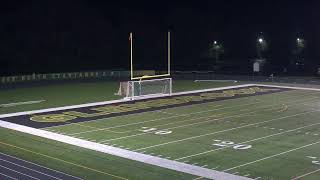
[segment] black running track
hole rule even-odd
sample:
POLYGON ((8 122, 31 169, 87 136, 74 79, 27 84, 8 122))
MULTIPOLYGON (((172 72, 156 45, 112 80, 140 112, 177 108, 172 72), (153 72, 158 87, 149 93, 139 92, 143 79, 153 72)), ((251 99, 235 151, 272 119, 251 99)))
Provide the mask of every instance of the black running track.
POLYGON ((47 168, 48 167, 41 166, 34 163, 23 160, 6 154, 0 152, 0 179, 7 180, 17 180, 15 179, 24 180, 80 180, 82 179, 62 172, 47 168))

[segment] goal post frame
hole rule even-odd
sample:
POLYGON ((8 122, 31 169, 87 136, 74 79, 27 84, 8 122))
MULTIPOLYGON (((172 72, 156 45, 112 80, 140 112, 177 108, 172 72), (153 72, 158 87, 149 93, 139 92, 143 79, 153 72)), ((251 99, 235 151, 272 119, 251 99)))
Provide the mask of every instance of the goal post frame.
POLYGON ((133 57, 133 37, 133 32, 130 32, 129 36, 130 44, 130 79, 132 80, 136 80, 149 79, 154 78, 167 77, 171 76, 171 33, 169 30, 167 33, 167 69, 167 73, 163 74, 156 75, 152 75, 144 76, 145 75, 135 77, 134 74, 133 57))
MULTIPOLYGON (((172 78, 162 78, 160 79, 143 79, 137 80, 127 81, 127 88, 126 97, 124 98, 128 98, 132 100, 143 98, 160 97, 166 95, 170 96, 172 93, 172 78), (143 88, 144 88, 142 84, 145 83, 151 82, 156 82, 158 81, 168 81, 168 84, 167 84, 169 89, 166 89, 164 93, 163 92, 159 92, 151 94, 135 94, 137 90, 134 88, 139 88, 138 92, 141 93, 143 88), (138 87, 134 86, 138 84, 138 87)), ((165 84, 164 86, 166 86, 165 84)))

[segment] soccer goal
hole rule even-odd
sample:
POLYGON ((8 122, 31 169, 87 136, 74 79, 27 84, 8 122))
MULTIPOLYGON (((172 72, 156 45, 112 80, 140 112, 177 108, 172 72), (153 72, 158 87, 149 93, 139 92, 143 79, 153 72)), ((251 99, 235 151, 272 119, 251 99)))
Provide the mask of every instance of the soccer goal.
POLYGON ((121 82, 118 94, 124 96, 124 97, 132 100, 136 99, 154 97, 159 97, 172 94, 172 78, 163 78, 159 79, 152 79, 144 80, 142 79, 138 81, 133 81, 121 82))

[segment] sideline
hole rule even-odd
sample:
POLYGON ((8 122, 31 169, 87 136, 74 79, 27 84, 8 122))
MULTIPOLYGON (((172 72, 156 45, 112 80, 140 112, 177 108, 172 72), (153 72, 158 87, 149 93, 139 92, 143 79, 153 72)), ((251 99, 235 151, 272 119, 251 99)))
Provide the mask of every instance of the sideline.
POLYGON ((84 140, 55 133, 33 128, 12 123, 3 121, 0 120, 0 127, 2 127, 18 131, 53 140, 93 150, 113 155, 124 158, 141 162, 181 172, 211 179, 226 180, 252 180, 251 178, 243 177, 227 173, 209 169, 202 167, 197 166, 188 164, 166 159, 148 155, 110 146, 84 140))
MULTIPOLYGON (((121 99, 119 100, 115 100, 99 102, 91 103, 76 105, 67 106, 52 108, 37 110, 27 111, 14 113, 4 114, 0 115, 0 118, 5 118, 19 116, 24 115, 28 115, 41 113, 57 111, 63 110, 67 110, 71 109, 87 107, 103 105, 112 104, 116 103, 129 102, 133 100, 125 99, 121 99)), ((171 95, 161 96, 153 96, 152 98, 148 97, 142 97, 136 100, 151 99, 159 97, 165 97, 172 96, 189 94, 196 93, 206 92, 211 91, 222 90, 238 88, 244 87, 248 87, 255 86, 254 84, 243 84, 245 85, 240 85, 230 86, 215 88, 201 90, 187 91, 183 92, 173 93, 171 95)))

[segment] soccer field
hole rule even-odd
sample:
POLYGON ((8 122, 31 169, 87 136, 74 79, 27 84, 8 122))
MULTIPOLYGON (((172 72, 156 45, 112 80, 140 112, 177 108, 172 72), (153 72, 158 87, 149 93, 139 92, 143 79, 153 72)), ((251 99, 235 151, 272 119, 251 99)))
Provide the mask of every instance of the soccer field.
MULTIPOLYGON (((159 103, 170 103, 163 106, 158 105, 157 108, 150 108, 150 102, 146 101, 129 105, 117 104, 122 110, 112 107, 119 112, 110 117, 104 117, 106 113, 94 114, 91 111, 107 107, 92 107, 88 110, 72 110, 61 112, 51 112, 44 115, 49 117, 52 113, 70 115, 79 119, 73 119, 71 123, 63 123, 52 125, 42 128, 44 130, 73 137, 130 151, 183 163, 249 178, 256 179, 319 179, 320 173, 320 136, 319 105, 320 91, 298 90, 282 88, 269 88, 268 92, 260 91, 265 87, 254 87, 256 92, 250 92, 250 88, 204 93, 199 96, 214 97, 214 98, 199 99, 189 96, 181 96, 180 100, 188 98, 188 103, 173 103, 171 97, 153 100, 152 103, 159 101, 159 103)), ((39 122, 45 119, 39 115, 30 115, 33 120, 39 122)))

